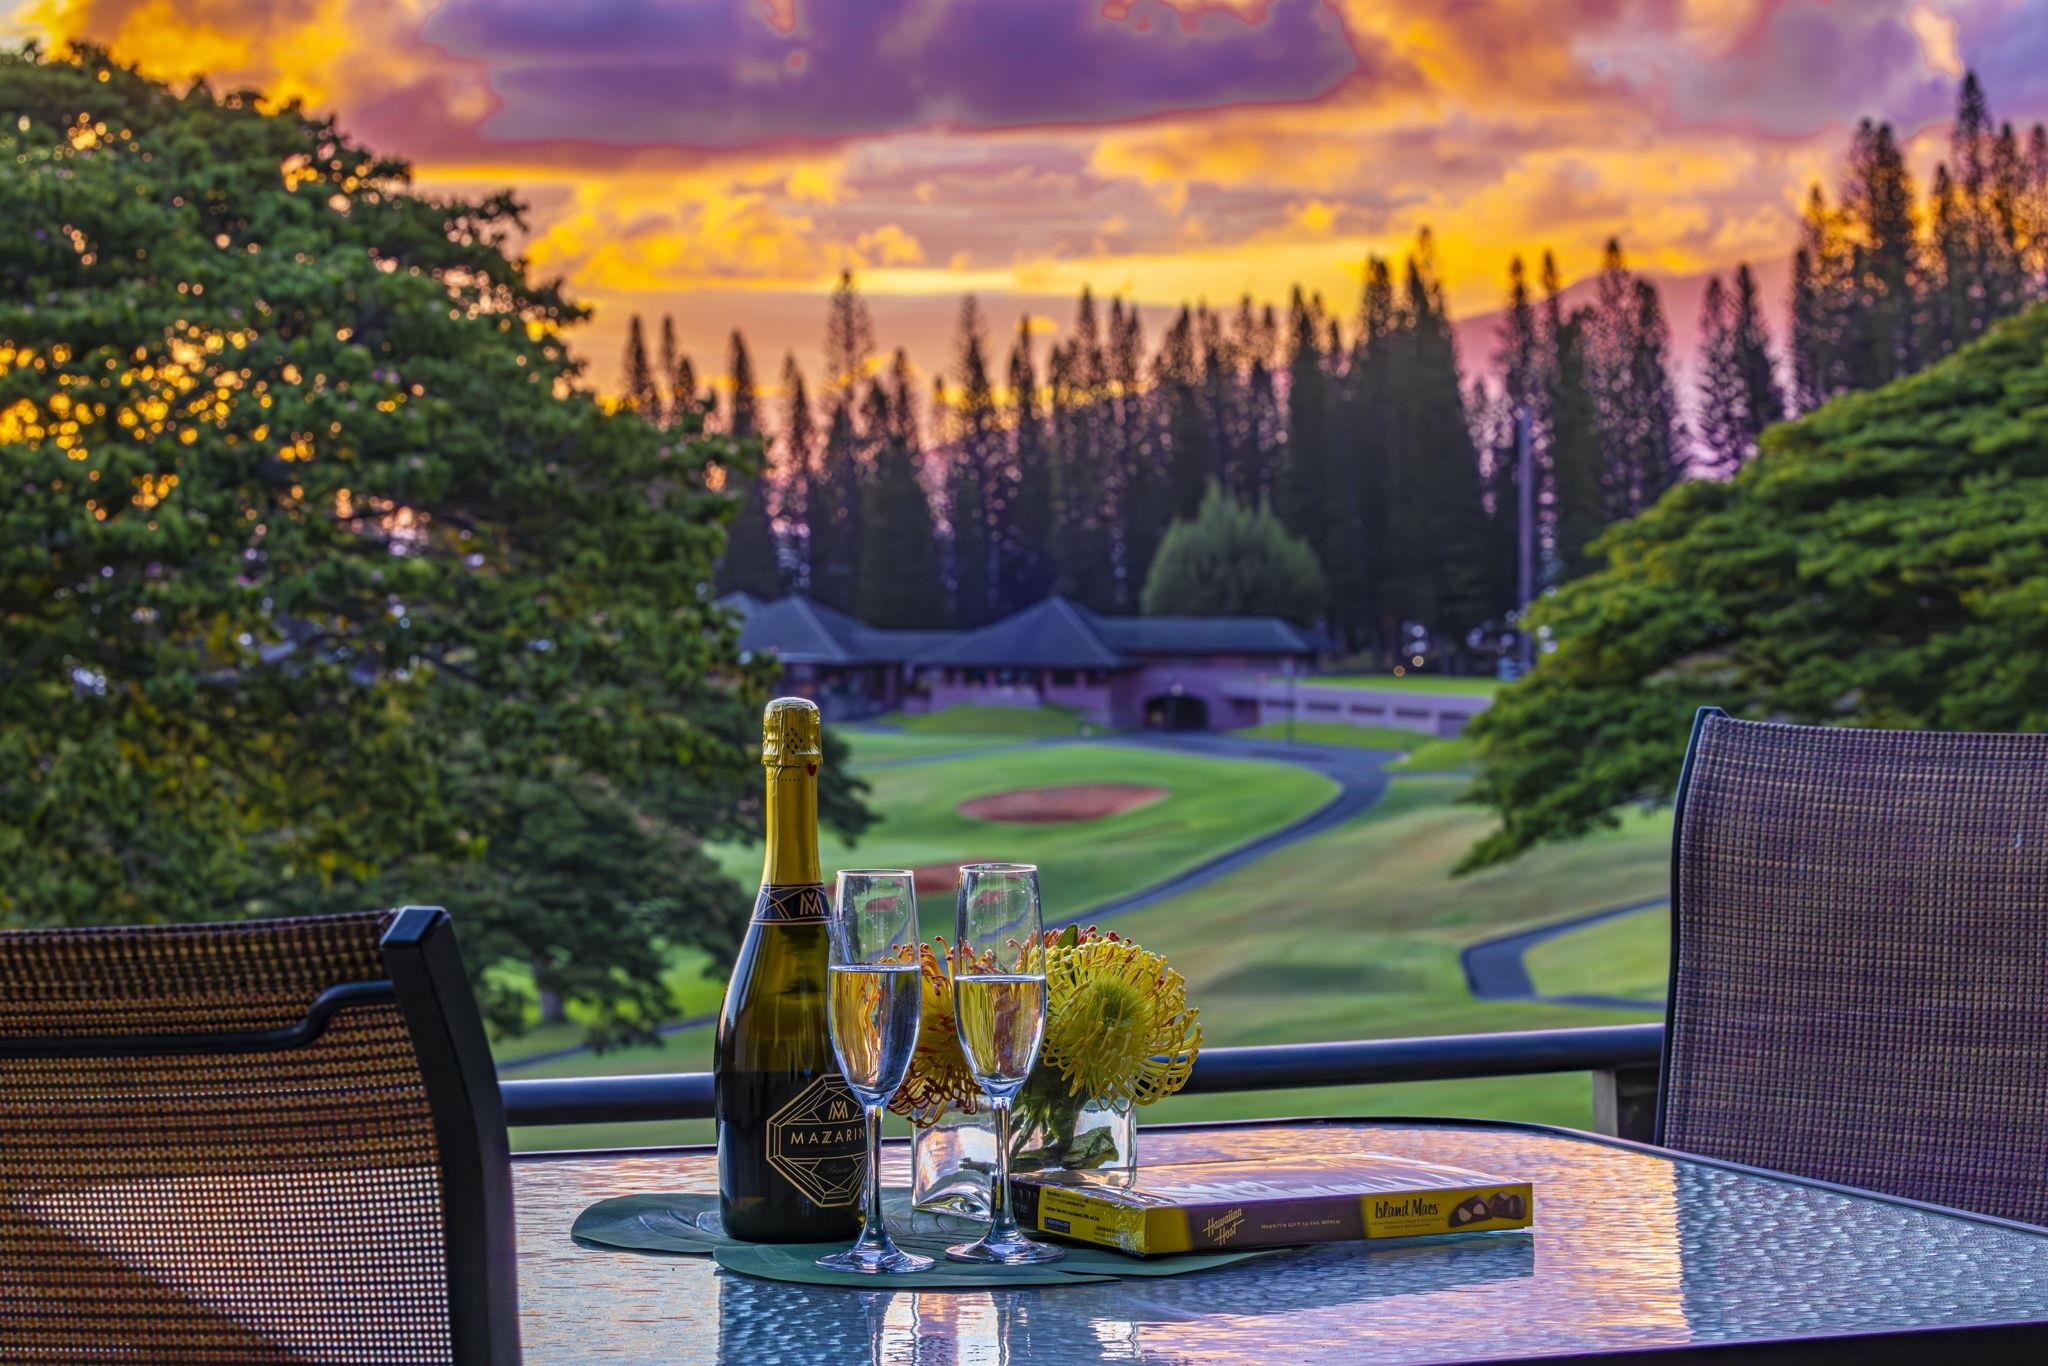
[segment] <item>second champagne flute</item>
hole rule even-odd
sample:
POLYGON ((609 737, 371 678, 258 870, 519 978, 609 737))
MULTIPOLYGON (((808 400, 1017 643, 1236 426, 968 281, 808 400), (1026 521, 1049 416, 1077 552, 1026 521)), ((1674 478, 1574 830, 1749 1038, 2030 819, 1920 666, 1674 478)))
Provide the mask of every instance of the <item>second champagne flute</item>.
POLYGON ((956 1029, 969 1069, 990 1101, 995 1121, 996 1161, 990 1190, 990 1227, 977 1242, 947 1248, 947 1257, 964 1262, 1019 1264, 1053 1261, 1065 1255, 1061 1249, 1028 1240, 1013 1220, 1009 1188, 1010 1106, 1038 1058, 1044 1030, 1047 1001, 1038 871, 1034 865, 992 863, 963 865, 957 903, 957 938, 962 951, 954 964, 956 1029))
POLYGON ((919 1272, 933 1266, 933 1259, 896 1248, 887 1232, 881 1201, 879 1144, 883 1109, 902 1083, 919 1035, 922 993, 913 876, 908 870, 849 870, 838 873, 835 901, 828 914, 829 961, 827 1010, 832 1046, 849 1089, 861 1103, 866 1127, 865 1224, 853 1247, 818 1259, 818 1265, 835 1270, 874 1274, 919 1272))

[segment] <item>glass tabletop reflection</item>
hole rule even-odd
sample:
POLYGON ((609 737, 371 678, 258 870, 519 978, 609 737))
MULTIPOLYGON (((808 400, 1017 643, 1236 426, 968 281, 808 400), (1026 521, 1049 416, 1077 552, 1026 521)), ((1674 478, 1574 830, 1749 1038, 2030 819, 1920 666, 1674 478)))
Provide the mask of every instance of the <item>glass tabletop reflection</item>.
MULTIPOLYGON (((999 1292, 918 1290, 912 1277, 870 1292, 763 1282, 720 1271, 707 1259, 634 1254, 577 1245, 566 1232, 578 1212, 601 1198, 639 1192, 715 1192, 715 1154, 709 1149, 522 1157, 514 1162, 523 1343, 527 1362, 860 1362, 929 1366, 1057 1361, 1153 1362, 1446 1362, 2048 1319, 2048 1235, 1613 1145, 1562 1131, 1487 1124, 1308 1121, 1141 1132, 1141 1161, 1376 1152, 1459 1166, 1536 1183, 1538 1220, 1533 1231, 1378 1244, 1331 1244, 1187 1276, 999 1292)), ((885 1181, 907 1185, 907 1150, 898 1142, 885 1153, 885 1181)))

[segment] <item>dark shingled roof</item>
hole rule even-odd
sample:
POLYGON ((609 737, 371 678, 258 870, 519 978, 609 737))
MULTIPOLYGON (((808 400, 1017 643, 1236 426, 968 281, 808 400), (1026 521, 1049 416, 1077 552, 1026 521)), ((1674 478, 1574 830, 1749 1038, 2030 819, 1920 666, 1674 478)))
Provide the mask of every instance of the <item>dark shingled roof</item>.
POLYGON ((1138 667, 1148 655, 1309 655, 1316 645, 1293 626, 1273 617, 1114 617, 1101 615, 1056 595, 988 626, 966 632, 877 629, 797 594, 766 603, 737 592, 719 601, 742 617, 741 649, 756 652, 772 651, 786 663, 847 665, 908 663, 960 667, 1087 669, 1113 670, 1138 667))
POLYGON ((775 653, 784 663, 853 665, 905 663, 918 658, 935 647, 956 638, 957 631, 892 630, 868 627, 854 618, 796 593, 766 603, 746 593, 733 593, 719 600, 743 620, 739 644, 742 651, 775 653))
POLYGON ((950 643, 926 654, 920 662, 935 665, 986 667, 1116 669, 1129 667, 1134 663, 1106 644, 1096 626, 1094 614, 1055 595, 981 629, 963 633, 950 643))
POLYGON ((1094 616, 1094 622, 1103 639, 1113 647, 1128 654, 1210 654, 1285 655, 1314 653, 1314 644, 1293 626, 1276 617, 1187 617, 1183 616, 1131 617, 1094 616))

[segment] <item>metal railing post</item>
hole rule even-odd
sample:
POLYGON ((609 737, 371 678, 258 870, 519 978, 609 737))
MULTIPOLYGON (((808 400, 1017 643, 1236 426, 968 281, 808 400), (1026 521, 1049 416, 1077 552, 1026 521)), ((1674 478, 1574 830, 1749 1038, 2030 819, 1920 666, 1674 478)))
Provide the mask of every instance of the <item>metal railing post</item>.
POLYGON ((1654 1137, 1659 1075, 1658 1065, 1651 1063, 1596 1070, 1592 1074, 1594 1127, 1595 1132, 1642 1142, 1652 1142, 1654 1137))

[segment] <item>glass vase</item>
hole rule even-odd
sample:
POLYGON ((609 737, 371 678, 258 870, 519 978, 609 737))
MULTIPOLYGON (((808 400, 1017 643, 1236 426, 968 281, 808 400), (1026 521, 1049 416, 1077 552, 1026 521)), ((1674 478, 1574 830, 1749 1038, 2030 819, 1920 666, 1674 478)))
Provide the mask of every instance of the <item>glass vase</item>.
MULTIPOLYGON (((1136 1114, 1080 1098, 1037 1099, 1028 1083, 1012 1115, 1011 1171, 1016 1175, 1053 1169, 1084 1170, 1129 1179, 1136 1174, 1136 1114)), ((932 1125, 916 1128, 913 1139, 913 1205, 916 1209, 986 1218, 988 1213, 989 1184, 994 1165, 995 1137, 992 1117, 985 1106, 971 1116, 949 1109, 932 1125)))

